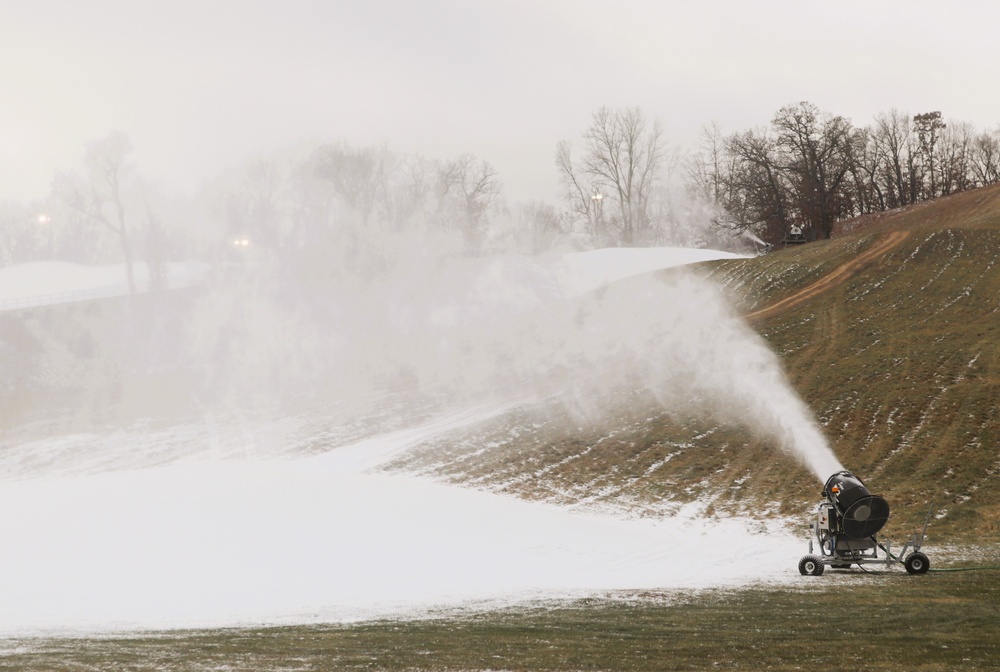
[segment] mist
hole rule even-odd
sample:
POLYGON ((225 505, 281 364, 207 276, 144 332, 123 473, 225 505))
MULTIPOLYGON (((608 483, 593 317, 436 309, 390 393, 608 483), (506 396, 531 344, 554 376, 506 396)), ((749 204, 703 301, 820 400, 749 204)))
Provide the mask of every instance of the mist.
POLYGON ((622 521, 382 470, 394 456, 455 435, 528 404, 561 405, 571 420, 559 429, 567 435, 611 421, 623 403, 745 427, 823 480, 840 468, 808 409, 789 385, 778 358, 733 308, 730 298, 694 270, 667 266, 736 256, 716 251, 661 248, 486 254, 456 231, 421 228, 391 233, 346 220, 336 233, 351 244, 251 247, 215 266, 198 286, 35 310, 0 325, 16 331, 25 352, 0 351, 20 394, 37 402, 44 422, 22 422, 0 445, 0 499, 19 513, 3 519, 3 534, 19 543, 0 562, 4 575, 19 577, 0 609, 0 633, 69 628, 199 627, 384 617, 468 600, 519 601, 621 588, 743 584, 762 572, 777 576, 796 541, 787 530, 771 530, 765 544, 740 520, 713 520, 683 509, 654 520, 622 521), (752 549, 753 562, 732 563, 726 550, 735 542, 752 549), (690 549, 713 562, 690 564, 690 549))
POLYGON ((775 354, 735 311, 730 297, 695 273, 681 269, 629 277, 596 290, 570 261, 574 255, 468 254, 454 236, 392 236, 363 264, 351 266, 346 259, 330 260, 334 270, 320 281, 289 275, 289 268, 244 269, 213 289, 196 303, 183 339, 191 349, 181 357, 202 371, 200 399, 252 415, 274 407, 275 399, 308 400, 357 418, 382 416, 390 404, 400 416, 485 404, 560 402, 578 422, 598 423, 622 400, 638 390, 672 413, 710 414, 720 422, 741 425, 798 460, 822 481, 840 468, 810 412, 791 387, 775 354))

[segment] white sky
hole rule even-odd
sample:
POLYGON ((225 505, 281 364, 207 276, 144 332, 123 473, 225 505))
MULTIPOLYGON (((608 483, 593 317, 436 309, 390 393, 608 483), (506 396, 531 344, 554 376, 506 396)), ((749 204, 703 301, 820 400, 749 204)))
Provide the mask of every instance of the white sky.
POLYGON ((0 0, 0 199, 26 200, 46 195, 55 170, 78 166, 86 142, 119 128, 132 136, 139 173, 168 187, 185 189, 253 155, 312 139, 363 144, 386 142, 397 150, 445 159, 468 151, 495 164, 510 200, 557 198, 553 153, 557 140, 577 138, 598 106, 637 106, 663 123, 671 141, 692 147, 701 126, 715 119, 728 131, 766 124, 780 106, 806 99, 863 125, 890 107, 913 113, 934 110, 984 129, 1000 124, 997 43, 1000 2, 969 0, 960 3, 770 0, 766 2, 535 0, 360 0, 210 0, 198 3, 121 0, 0 0))

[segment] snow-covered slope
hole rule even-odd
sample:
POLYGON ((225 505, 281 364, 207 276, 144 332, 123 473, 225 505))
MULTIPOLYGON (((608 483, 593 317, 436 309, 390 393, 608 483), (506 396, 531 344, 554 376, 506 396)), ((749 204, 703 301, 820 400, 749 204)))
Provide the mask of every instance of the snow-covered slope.
MULTIPOLYGON (((93 266, 57 261, 45 261, 18 265, 0 269, 0 310, 45 305, 128 294, 129 290, 124 264, 93 266)), ((169 263, 164 268, 166 286, 173 288, 184 287, 202 280, 208 269, 208 265, 200 263, 169 263)), ((146 263, 137 263, 133 268, 138 291, 145 291, 149 286, 149 270, 146 263)))
POLYGON ((475 603, 486 606, 620 589, 688 589, 792 578, 799 542, 784 532, 753 534, 738 520, 708 521, 698 511, 665 520, 624 520, 576 512, 406 476, 389 475, 373 470, 372 449, 384 456, 476 418, 467 414, 310 458, 258 460, 195 459, 158 468, 6 483, 0 489, 0 538, 7 540, 0 558, 0 634, 33 631, 216 626, 249 623, 339 621, 420 613, 427 608, 475 603))
POLYGON ((609 248, 562 255, 552 262, 551 268, 564 292, 569 295, 578 295, 628 277, 663 269, 711 260, 738 258, 736 254, 715 250, 666 247, 653 248, 609 248))
MULTIPOLYGON (((59 261, 45 261, 0 268, 0 307, 22 307, 127 294, 129 290, 124 264, 91 266, 59 261)), ((579 294, 627 277, 661 269, 703 261, 737 257, 731 253, 714 250, 663 247, 659 248, 610 248, 579 253, 560 254, 546 260, 561 288, 569 295, 579 294)), ((200 281, 210 269, 206 263, 169 263, 165 268, 166 284, 172 288, 185 287, 200 281)), ((145 291, 149 285, 149 270, 146 263, 136 263, 133 268, 138 291, 145 291)))

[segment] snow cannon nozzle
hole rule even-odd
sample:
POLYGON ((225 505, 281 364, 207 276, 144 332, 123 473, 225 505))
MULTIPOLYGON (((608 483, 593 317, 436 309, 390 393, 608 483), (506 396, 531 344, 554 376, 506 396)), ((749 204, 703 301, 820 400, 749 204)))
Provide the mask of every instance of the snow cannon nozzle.
POLYGON ((889 505, 883 497, 871 494, 861 479, 845 469, 834 474, 826 481, 822 494, 832 506, 835 520, 831 520, 847 538, 864 539, 874 536, 885 524, 889 516, 889 505))

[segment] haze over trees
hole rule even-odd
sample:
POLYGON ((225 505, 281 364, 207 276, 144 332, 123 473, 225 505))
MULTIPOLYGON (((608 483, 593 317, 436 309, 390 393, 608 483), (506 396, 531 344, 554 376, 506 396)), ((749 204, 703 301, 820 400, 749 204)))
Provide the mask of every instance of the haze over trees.
POLYGON ((81 168, 57 173, 48 203, 0 203, 0 266, 54 258, 82 263, 126 263, 129 287, 136 292, 135 262, 146 262, 159 287, 169 285, 163 270, 167 260, 232 261, 245 258, 284 260, 300 274, 371 273, 389 263, 385 249, 411 246, 430 234, 467 253, 490 251, 540 252, 558 245, 586 248, 660 245, 733 247, 736 233, 749 232, 770 243, 778 243, 792 226, 801 226, 808 240, 828 238, 836 221, 899 207, 1000 181, 1000 128, 979 131, 969 123, 945 119, 939 110, 913 115, 895 109, 877 114, 866 127, 804 101, 778 109, 767 125, 727 133, 715 122, 705 127, 697 146, 686 152, 668 144, 658 119, 649 119, 639 108, 599 109, 575 140, 558 141, 553 163, 563 189, 557 202, 512 203, 505 197, 500 174, 488 159, 465 153, 446 160, 403 154, 386 145, 356 147, 344 142, 307 146, 256 157, 207 184, 195 199, 171 195, 144 183, 127 135, 116 131, 87 145, 81 168))

